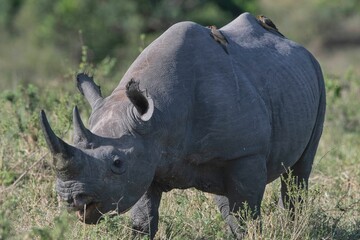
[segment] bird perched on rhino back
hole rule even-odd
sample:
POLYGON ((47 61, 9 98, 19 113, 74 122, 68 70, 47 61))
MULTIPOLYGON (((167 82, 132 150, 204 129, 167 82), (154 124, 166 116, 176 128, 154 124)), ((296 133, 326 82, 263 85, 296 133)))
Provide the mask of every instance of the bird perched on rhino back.
POLYGON ((280 33, 278 29, 274 23, 273 24, 272 20, 267 17, 263 15, 259 15, 256 17, 261 26, 267 30, 271 30, 275 31, 280 35, 283 37, 286 37, 281 33, 280 33))
POLYGON ((212 25, 207 27, 211 30, 210 36, 211 35, 215 41, 219 43, 227 54, 229 54, 227 48, 228 42, 224 35, 222 34, 220 30, 219 31, 215 25, 212 25))

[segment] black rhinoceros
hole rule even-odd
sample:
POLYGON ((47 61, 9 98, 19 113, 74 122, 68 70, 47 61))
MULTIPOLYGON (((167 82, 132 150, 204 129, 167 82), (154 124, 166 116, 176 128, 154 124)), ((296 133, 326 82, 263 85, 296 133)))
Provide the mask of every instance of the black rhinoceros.
MULTIPOLYGON (((259 214, 260 205, 266 185, 290 169, 299 187, 306 188, 314 157, 322 131, 325 111, 325 94, 323 77, 319 64, 311 54, 300 45, 262 27, 252 15, 245 13, 219 30, 227 39, 227 53, 210 35, 210 29, 192 22, 181 22, 171 27, 143 51, 130 67, 117 87, 110 96, 103 98, 98 87, 89 76, 80 73, 77 78, 79 88, 92 107, 88 130, 83 124, 75 107, 73 116, 74 128, 74 145, 67 144, 53 133, 43 111, 41 115, 42 128, 48 145, 52 153, 57 174, 56 190, 61 198, 87 223, 96 223, 104 213, 114 210, 121 213, 130 209, 134 228, 149 234, 153 239, 158 227, 158 210, 162 193, 175 188, 185 189, 191 187, 213 194, 223 216, 234 233, 239 235, 237 213, 246 201, 256 218, 259 214)), ((281 188, 281 199, 288 200, 287 187, 283 180, 281 188)))

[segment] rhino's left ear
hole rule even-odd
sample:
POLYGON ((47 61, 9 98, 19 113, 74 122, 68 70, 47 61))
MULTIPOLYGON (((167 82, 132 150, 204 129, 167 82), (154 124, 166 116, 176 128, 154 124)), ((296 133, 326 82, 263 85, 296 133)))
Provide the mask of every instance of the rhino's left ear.
POLYGON ((146 121, 150 120, 153 114, 154 110, 154 103, 151 97, 147 95, 145 91, 141 91, 139 88, 139 82, 137 82, 133 79, 132 79, 127 83, 126 88, 126 94, 129 99, 133 104, 134 106, 137 111, 138 116, 144 121, 146 121))

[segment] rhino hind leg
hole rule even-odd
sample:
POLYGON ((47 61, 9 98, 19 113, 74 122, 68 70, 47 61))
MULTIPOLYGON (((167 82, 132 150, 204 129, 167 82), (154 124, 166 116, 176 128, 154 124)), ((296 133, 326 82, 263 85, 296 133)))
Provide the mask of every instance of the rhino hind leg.
POLYGON ((317 116, 314 128, 308 144, 299 160, 291 167, 290 167, 289 171, 282 175, 281 182, 281 197, 279 200, 279 205, 283 207, 289 208, 293 217, 294 217, 295 209, 296 205, 299 205, 303 200, 301 194, 302 190, 306 191, 308 187, 308 180, 311 172, 314 159, 322 133, 326 106, 325 101, 325 91, 322 85, 322 92, 320 96, 319 105, 317 116))
POLYGON ((308 188, 308 180, 312 169, 312 165, 313 161, 316 151, 317 143, 315 145, 311 145, 311 147, 306 149, 302 156, 295 165, 289 168, 289 170, 281 176, 281 196, 279 200, 279 206, 290 210, 291 218, 294 218, 297 208, 301 211, 301 204, 303 201, 303 197, 306 193, 308 188))
POLYGON ((289 209, 293 219, 295 217, 294 212, 295 214, 296 207, 300 205, 303 201, 302 196, 306 193, 308 186, 308 181, 312 168, 312 166, 318 144, 320 136, 309 142, 308 146, 304 152, 301 157, 286 173, 282 174, 281 181, 281 196, 279 200, 279 205, 284 208, 289 209))
POLYGON ((225 175, 225 182, 227 191, 224 196, 215 196, 215 202, 218 206, 223 218, 228 224, 232 232, 237 239, 243 239, 246 232, 244 219, 250 218, 255 219, 259 217, 262 198, 265 190, 266 182, 266 173, 265 158, 259 157, 252 157, 245 159, 241 159, 232 163, 226 168, 225 175))

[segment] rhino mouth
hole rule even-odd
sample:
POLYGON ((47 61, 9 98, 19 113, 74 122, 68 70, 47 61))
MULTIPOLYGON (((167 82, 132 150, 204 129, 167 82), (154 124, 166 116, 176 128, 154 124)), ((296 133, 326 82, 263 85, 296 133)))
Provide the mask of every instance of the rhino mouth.
POLYGON ((78 208, 74 209, 79 220, 84 222, 87 223, 92 224, 97 223, 98 220, 101 215, 100 211, 98 210, 99 204, 99 203, 94 202, 90 202, 80 207, 76 207, 78 208))

